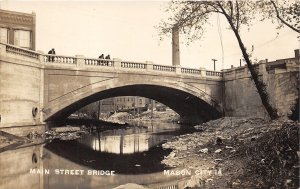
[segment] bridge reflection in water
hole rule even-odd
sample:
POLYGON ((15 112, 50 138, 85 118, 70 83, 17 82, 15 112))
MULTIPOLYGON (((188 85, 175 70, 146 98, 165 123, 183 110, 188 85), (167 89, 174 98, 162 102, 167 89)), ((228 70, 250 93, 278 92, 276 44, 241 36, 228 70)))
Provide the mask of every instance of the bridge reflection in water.
POLYGON ((93 133, 78 140, 68 141, 55 140, 50 143, 30 146, 0 153, 0 189, 14 189, 19 188, 44 189, 92 188, 110 189, 128 183, 135 183, 148 186, 151 188, 158 188, 162 189, 169 188, 178 188, 178 180, 182 180, 182 177, 163 175, 163 170, 168 168, 160 163, 164 156, 168 155, 171 151, 162 149, 161 144, 164 140, 173 136, 181 133, 180 126, 172 124, 156 124, 146 128, 138 127, 140 128, 120 129, 93 133), (115 176, 99 175, 87 175, 88 170, 94 170, 115 171, 115 176), (84 174, 80 175, 60 174, 55 173, 55 169, 66 170, 84 170, 84 174), (49 174, 30 173, 30 169, 49 170, 49 174))
POLYGON ((150 136, 149 134, 145 134, 137 135, 138 134, 125 135, 125 137, 122 133, 121 135, 113 136, 106 136, 104 137, 100 135, 99 138, 93 140, 92 142, 93 142, 92 146, 94 150, 104 152, 119 154, 131 154, 136 152, 140 152, 147 151, 149 148, 149 144, 148 144, 150 136))
MULTIPOLYGON (((148 151, 152 147, 157 145, 164 141, 164 140, 173 136, 173 132, 170 130, 166 130, 157 134, 153 134, 154 131, 153 128, 147 128, 142 127, 138 128, 133 128, 125 130, 123 129, 93 133, 91 136, 83 138, 79 142, 90 147, 95 151, 111 153, 116 154, 131 154, 135 153, 148 151)), ((174 125, 173 129, 179 129, 179 125, 174 125)))

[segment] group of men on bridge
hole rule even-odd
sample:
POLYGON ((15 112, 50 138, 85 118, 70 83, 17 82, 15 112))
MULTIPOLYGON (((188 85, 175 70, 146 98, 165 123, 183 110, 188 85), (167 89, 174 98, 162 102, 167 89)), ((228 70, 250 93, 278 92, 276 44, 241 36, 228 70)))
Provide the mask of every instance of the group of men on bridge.
POLYGON ((105 58, 104 58, 104 54, 101 54, 99 57, 99 59, 105 59, 111 59, 109 53, 106 57, 105 55, 105 58))
MULTIPOLYGON (((106 57, 105 55, 105 58, 104 58, 104 54, 101 54, 99 57, 99 59, 108 59, 109 61, 111 59, 109 53, 106 57)), ((48 54, 53 55, 57 54, 55 53, 55 49, 53 47, 48 53, 48 54)), ((54 59, 54 56, 51 57, 50 55, 48 58, 49 63, 51 60, 53 63, 54 59)))

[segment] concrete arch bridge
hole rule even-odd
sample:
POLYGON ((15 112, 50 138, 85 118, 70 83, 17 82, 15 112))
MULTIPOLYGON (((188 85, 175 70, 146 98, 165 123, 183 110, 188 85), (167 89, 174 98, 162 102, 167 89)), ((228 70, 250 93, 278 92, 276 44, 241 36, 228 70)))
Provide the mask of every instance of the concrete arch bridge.
MULTIPOLYGON (((42 123, 63 119, 76 110, 92 102, 111 97, 120 96, 140 96, 153 99, 165 104, 174 110, 187 120, 205 121, 223 116, 247 116, 268 117, 246 66, 237 67, 219 72, 202 69, 194 69, 177 66, 160 65, 150 62, 134 62, 115 59, 111 60, 88 58, 81 56, 70 56, 50 55, 0 43, 0 129, 22 135, 22 128, 43 127, 42 123)), ((271 62, 255 64, 254 67, 267 85, 271 103, 277 108, 281 117, 288 116, 299 95, 298 89, 299 83, 299 60, 298 51, 295 51, 295 57, 271 62)))
POLYGON ((1 75, 0 82, 1 87, 0 96, 1 103, 0 108, 0 114, 2 119, 0 123, 2 128, 14 127, 15 126, 37 125, 42 123, 66 118, 70 114, 80 108, 92 102, 111 97, 122 96, 140 96, 150 98, 160 102, 168 106, 178 113, 183 118, 191 120, 205 121, 221 117, 223 111, 223 103, 224 83, 222 73, 203 69, 193 69, 176 66, 161 65, 150 62, 140 62, 124 61, 117 59, 110 60, 104 59, 87 58, 83 56, 71 56, 51 55, 29 50, 6 44, 0 44, 0 71, 1 75))
POLYGON ((168 106, 178 113, 182 118, 197 121, 205 121, 218 118, 222 115, 222 81, 221 74, 218 72, 183 68, 179 67, 157 65, 150 63, 125 62, 120 60, 106 60, 88 59, 77 57, 73 60, 77 64, 65 64, 68 59, 67 57, 54 57, 54 61, 48 61, 50 56, 45 56, 44 79, 45 86, 44 117, 45 121, 63 118, 67 116, 79 108, 95 101, 111 97, 122 96, 141 96, 156 100, 168 106))

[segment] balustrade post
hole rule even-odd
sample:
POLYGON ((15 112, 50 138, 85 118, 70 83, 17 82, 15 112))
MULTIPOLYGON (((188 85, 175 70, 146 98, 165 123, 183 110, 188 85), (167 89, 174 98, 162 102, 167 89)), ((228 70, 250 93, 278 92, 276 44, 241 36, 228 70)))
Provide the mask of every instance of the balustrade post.
POLYGON ((175 73, 177 74, 181 74, 181 66, 180 65, 176 65, 175 68, 175 73))
POLYGON ((206 77, 206 69, 204 68, 200 68, 200 74, 202 77, 206 77))
POLYGON ((40 50, 36 51, 39 53, 38 58, 40 62, 40 63, 44 63, 45 61, 44 62, 45 59, 44 58, 45 56, 43 51, 38 51, 40 50))
POLYGON ((238 79, 237 78, 238 73, 237 75, 237 69, 236 68, 232 68, 233 72, 233 75, 234 79, 238 79))
POLYGON ((6 45, 2 44, 0 44, 0 55, 3 56, 6 54, 6 45))
POLYGON ((266 73, 266 64, 265 63, 261 63, 260 65, 259 63, 259 73, 263 75, 266 73))
POLYGON ((75 55, 76 59, 75 58, 76 64, 76 66, 79 67, 83 67, 85 65, 85 61, 84 58, 86 58, 82 55, 75 55))
POLYGON ((248 71, 248 69, 246 65, 244 68, 244 77, 247 77, 248 71))
POLYGON ((121 61, 123 60, 116 58, 113 59, 114 63, 114 68, 117 69, 121 69, 121 61))
POLYGON ((153 71, 153 62, 151 61, 146 61, 146 70, 149 71, 153 71))

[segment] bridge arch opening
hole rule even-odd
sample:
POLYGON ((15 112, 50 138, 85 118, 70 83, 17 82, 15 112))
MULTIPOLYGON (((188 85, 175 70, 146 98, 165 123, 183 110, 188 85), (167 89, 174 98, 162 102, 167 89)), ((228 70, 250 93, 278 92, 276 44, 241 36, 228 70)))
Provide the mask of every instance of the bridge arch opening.
POLYGON ((51 115, 47 117, 46 122, 51 121, 66 119, 70 114, 83 107, 91 103, 101 100, 114 97, 123 96, 138 96, 147 98, 152 99, 166 105, 178 113, 183 121, 191 123, 197 123, 204 122, 209 120, 216 119, 222 116, 221 110, 218 110, 218 104, 211 101, 204 94, 200 95, 193 91, 189 92, 174 87, 168 86, 153 85, 143 84, 137 84, 131 85, 121 86, 99 91, 93 94, 85 96, 83 98, 76 100, 69 104, 64 106, 62 105, 60 109, 51 115))

